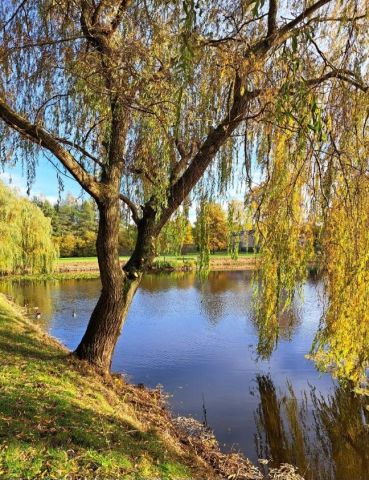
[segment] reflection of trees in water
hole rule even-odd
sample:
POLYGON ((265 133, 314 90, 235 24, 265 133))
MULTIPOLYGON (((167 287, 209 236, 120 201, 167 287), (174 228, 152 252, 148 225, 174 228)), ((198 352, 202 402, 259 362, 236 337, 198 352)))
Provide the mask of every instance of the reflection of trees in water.
POLYGON ((301 474, 308 480, 368 480, 369 468, 369 431, 368 427, 369 415, 363 397, 355 396, 349 387, 337 386, 333 394, 325 398, 317 394, 314 387, 303 393, 302 399, 297 399, 291 385, 287 383, 287 390, 278 393, 270 376, 259 375, 257 379, 260 403, 255 415, 258 432, 257 449, 259 457, 272 458, 275 464, 287 462, 298 466, 301 474))
POLYGON ((231 271, 218 271, 216 272, 210 272, 208 276, 204 279, 198 278, 197 287, 201 296, 201 308, 209 322, 214 325, 220 321, 226 312, 230 302, 232 302, 232 312, 238 304, 240 308, 240 313, 243 315, 248 309, 241 307, 248 305, 250 301, 250 277, 249 272, 231 271))
POLYGON ((85 280, 72 279, 68 280, 20 281, 5 281, 0 283, 0 291, 5 294, 11 297, 15 303, 26 308, 27 315, 47 330, 49 322, 55 313, 56 304, 58 303, 58 294, 62 292, 63 300, 63 307, 69 308, 71 313, 76 309, 78 314, 78 301, 82 297, 83 301, 96 299, 100 286, 100 281, 97 279, 85 280), (36 320, 36 306, 41 313, 41 318, 36 320), (82 281, 83 289, 79 288, 82 281))
POLYGON ((201 284, 201 291, 204 295, 209 294, 213 294, 224 293, 229 291, 236 292, 241 292, 245 293, 245 281, 247 284, 249 278, 246 272, 236 272, 221 271, 217 272, 210 272, 207 278, 198 281, 199 287, 201 284))
POLYGON ((184 289, 188 289, 194 286, 196 282, 197 277, 196 272, 175 272, 171 273, 160 273, 146 274, 143 278, 140 284, 140 289, 144 291, 152 293, 156 293, 159 291, 164 291, 173 288, 184 289))
POLYGON ((197 290, 200 296, 200 305, 210 323, 215 324, 220 320, 226 310, 228 298, 222 294, 228 294, 233 298, 237 295, 241 295, 245 304, 249 300, 250 280, 250 272, 234 271, 221 271, 217 272, 210 272, 207 277, 201 277, 195 272, 184 272, 162 273, 148 274, 144 276, 139 288, 144 292, 154 293, 161 292, 172 289, 184 290, 192 288, 197 290))
POLYGON ((257 351, 259 356, 263 359, 268 359, 276 348, 278 344, 279 339, 287 340, 291 340, 301 322, 301 304, 300 300, 296 298, 289 307, 279 313, 277 325, 272 325, 267 322, 258 322, 256 309, 251 304, 251 319, 258 333, 258 342, 257 351))
POLYGON ((0 285, 1 292, 7 295, 17 304, 23 307, 25 307, 26 311, 31 318, 35 316, 36 307, 42 314, 41 319, 36 322, 39 324, 44 325, 44 321, 52 316, 54 309, 51 294, 51 290, 55 288, 55 282, 50 280, 46 281, 39 281, 35 282, 23 281, 12 281, 2 282, 0 285))

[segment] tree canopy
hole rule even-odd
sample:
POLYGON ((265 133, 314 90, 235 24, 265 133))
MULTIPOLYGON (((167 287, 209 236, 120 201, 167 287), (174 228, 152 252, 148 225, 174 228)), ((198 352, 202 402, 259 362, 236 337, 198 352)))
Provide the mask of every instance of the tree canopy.
MULTIPOLYGON (((207 200, 243 183, 253 210, 262 256, 259 283, 263 293, 259 309, 260 328, 277 331, 278 313, 292 301, 297 284, 303 280, 311 256, 312 234, 305 225, 318 225, 322 248, 321 259, 329 305, 317 348, 328 346, 324 332, 333 332, 341 315, 348 315, 362 331, 361 343, 369 337, 364 308, 367 292, 367 270, 368 142, 368 5, 366 0, 322 0, 312 1, 276 0, 148 1, 143 3, 133 0, 58 0, 16 1, 6 0, 0 5, 0 115, 2 119, 0 157, 2 162, 24 161, 31 185, 40 151, 64 173, 73 177, 99 203, 100 225, 97 241, 103 289, 90 333, 97 336, 99 320, 110 331, 104 319, 123 309, 116 298, 132 298, 127 285, 137 289, 136 282, 152 258, 155 239, 181 203, 192 194, 207 200), (137 227, 137 241, 132 257, 121 273, 118 260, 119 199, 124 203, 137 227), (348 289, 355 291, 354 300, 348 289)), ((336 360, 346 348, 340 339, 329 345, 336 360)), ((84 351, 95 352, 98 344, 84 344, 84 351)), ((355 353, 351 364, 361 363, 355 353)), ((117 336, 120 330, 117 326, 111 336, 117 336)))

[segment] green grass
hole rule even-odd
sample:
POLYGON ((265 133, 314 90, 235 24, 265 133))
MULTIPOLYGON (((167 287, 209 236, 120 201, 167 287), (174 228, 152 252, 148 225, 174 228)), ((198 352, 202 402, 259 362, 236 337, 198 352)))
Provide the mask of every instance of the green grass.
POLYGON ((165 436, 158 432, 159 425, 164 429, 159 417, 164 415, 157 399, 145 390, 139 390, 123 382, 120 378, 104 379, 88 366, 73 359, 63 347, 23 318, 16 308, 9 304, 4 296, 0 296, 0 369, 1 385, 0 408, 0 479, 7 479, 106 479, 165 479, 190 477, 202 470, 195 456, 184 450, 168 431, 165 436))

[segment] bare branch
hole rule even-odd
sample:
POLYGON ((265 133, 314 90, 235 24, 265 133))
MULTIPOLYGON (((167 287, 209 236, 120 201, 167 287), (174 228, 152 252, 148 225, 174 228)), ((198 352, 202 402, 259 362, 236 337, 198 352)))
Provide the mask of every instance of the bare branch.
POLYGON ((2 28, 4 31, 7 27, 13 20, 17 15, 19 12, 25 5, 28 1, 29 0, 23 0, 18 6, 15 10, 13 14, 7 19, 2 27, 2 28))
POLYGON ((66 97, 70 95, 69 91, 68 93, 64 94, 56 94, 44 101, 37 110, 35 116, 34 122, 37 124, 41 115, 43 109, 44 110, 49 105, 47 104, 53 100, 66 97))
POLYGON ((30 48, 40 48, 45 46, 49 46, 63 43, 70 42, 77 40, 80 40, 86 38, 83 36, 72 36, 70 37, 60 38, 55 40, 49 39, 40 39, 39 41, 31 43, 27 43, 22 45, 19 45, 9 46, 9 50, 20 50, 30 48))
POLYGON ((355 22, 355 21, 363 19, 368 18, 368 14, 363 14, 355 16, 351 17, 343 17, 345 16, 339 17, 326 17, 322 19, 318 18, 315 20, 318 22, 355 22))
POLYGON ((258 41, 247 49, 244 54, 245 57, 256 55, 260 58, 264 56, 271 48, 281 45, 291 34, 298 25, 322 7, 333 0, 320 0, 315 3, 306 9, 299 15, 285 25, 274 31, 272 35, 258 41))
POLYGON ((140 217, 139 215, 137 206, 126 196, 122 194, 120 194, 119 197, 129 208, 131 210, 132 218, 136 225, 138 225, 140 221, 140 217))
POLYGON ((281 38, 287 33, 291 31, 303 21, 309 17, 318 10, 333 0, 320 0, 315 3, 309 7, 305 9, 302 13, 282 27, 278 31, 277 37, 281 38))
POLYGON ((241 37, 242 38, 236 38, 236 35, 240 35, 244 27, 250 24, 258 21, 262 19, 267 16, 267 14, 263 14, 258 17, 254 18, 254 17, 246 21, 236 28, 236 31, 231 35, 230 35, 216 39, 210 38, 212 39, 207 39, 204 43, 207 45, 212 46, 216 46, 223 43, 230 41, 242 43, 246 42, 245 41, 245 39, 241 37))
POLYGON ((62 143, 70 146, 80 152, 84 156, 90 159, 102 168, 104 168, 104 164, 86 150, 86 149, 72 141, 69 140, 61 137, 54 137, 56 140, 62 143))

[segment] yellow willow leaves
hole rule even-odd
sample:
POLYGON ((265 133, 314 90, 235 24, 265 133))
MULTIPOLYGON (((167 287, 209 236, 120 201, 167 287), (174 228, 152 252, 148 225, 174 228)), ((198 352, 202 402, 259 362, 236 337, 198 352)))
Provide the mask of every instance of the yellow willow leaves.
POLYGON ((257 275, 256 309, 259 334, 258 354, 264 358, 270 355, 278 338, 278 323, 279 315, 291 305, 296 289, 305 277, 308 262, 312 255, 312 230, 306 220, 304 213, 303 179, 301 175, 296 177, 296 165, 303 164, 303 157, 297 150, 293 156, 287 157, 291 138, 289 134, 283 133, 276 138, 272 154, 273 162, 271 177, 264 190, 262 198, 258 203, 258 220, 257 231, 258 243, 261 249, 260 269, 257 275))
POLYGON ((328 214, 323 240, 323 247, 325 255, 325 287, 328 300, 328 307, 314 345, 314 358, 321 369, 331 368, 337 377, 352 380, 358 387, 363 381, 366 385, 365 369, 369 366, 369 209, 369 183, 367 178, 363 176, 358 176, 349 196, 342 186, 328 214))

